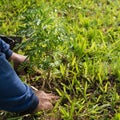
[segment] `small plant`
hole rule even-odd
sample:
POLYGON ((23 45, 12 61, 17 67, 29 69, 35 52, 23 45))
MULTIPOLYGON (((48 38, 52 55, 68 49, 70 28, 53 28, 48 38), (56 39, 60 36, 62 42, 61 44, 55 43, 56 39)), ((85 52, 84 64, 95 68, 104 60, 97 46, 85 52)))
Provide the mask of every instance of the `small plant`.
POLYGON ((14 1, 6 0, 0 0, 0 34, 13 35, 18 35, 23 37, 23 43, 19 45, 19 51, 29 56, 30 62, 30 68, 28 74, 25 76, 20 76, 22 80, 40 89, 44 89, 48 91, 52 91, 60 96, 60 100, 55 104, 54 110, 50 113, 42 113, 34 115, 24 116, 20 116, 12 114, 1 112, 0 117, 4 119, 6 117, 11 119, 18 119, 23 120, 26 118, 30 118, 35 120, 44 119, 52 113, 57 119, 62 120, 119 120, 119 116, 120 84, 120 16, 119 9, 120 1, 118 0, 73 0, 55 0, 57 1, 49 0, 12 0, 14 1))

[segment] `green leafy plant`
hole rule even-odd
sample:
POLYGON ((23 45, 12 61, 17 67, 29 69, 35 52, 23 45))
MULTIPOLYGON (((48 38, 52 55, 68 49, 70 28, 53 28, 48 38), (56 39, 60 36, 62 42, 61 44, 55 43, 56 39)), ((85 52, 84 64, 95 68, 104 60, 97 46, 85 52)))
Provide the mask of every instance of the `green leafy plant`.
POLYGON ((59 0, 14 0, 13 1, 7 0, 0 0, 0 34, 11 35, 18 35, 23 37, 23 43, 15 47, 20 49, 19 50, 20 53, 28 55, 30 62, 30 68, 28 74, 25 76, 20 76, 22 80, 40 89, 44 89, 47 91, 52 91, 60 96, 60 98, 51 113, 42 113, 34 115, 22 116, 11 114, 5 112, 1 113, 0 117, 4 119, 6 116, 11 119, 23 119, 27 118, 36 119, 46 119, 50 114, 54 114, 58 120, 63 120, 110 120, 112 119, 119 120, 119 115, 120 111, 119 107, 120 93, 120 44, 120 16, 119 9, 120 1, 118 0, 59 0))

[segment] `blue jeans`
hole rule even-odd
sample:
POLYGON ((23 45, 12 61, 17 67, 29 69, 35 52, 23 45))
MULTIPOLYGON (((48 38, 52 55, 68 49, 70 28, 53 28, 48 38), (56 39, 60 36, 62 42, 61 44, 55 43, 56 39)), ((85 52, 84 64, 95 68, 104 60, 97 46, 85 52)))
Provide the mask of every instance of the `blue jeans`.
POLYGON ((29 113, 33 111, 37 106, 39 102, 38 98, 36 96, 33 91, 29 86, 22 82, 12 67, 6 58, 4 53, 0 52, 0 109, 3 110, 11 112, 22 113, 29 113))

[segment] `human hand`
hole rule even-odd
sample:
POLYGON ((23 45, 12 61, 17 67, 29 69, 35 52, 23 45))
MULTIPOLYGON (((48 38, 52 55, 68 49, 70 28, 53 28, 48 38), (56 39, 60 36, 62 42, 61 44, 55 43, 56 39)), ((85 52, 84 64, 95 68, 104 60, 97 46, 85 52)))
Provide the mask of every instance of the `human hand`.
POLYGON ((27 60, 27 56, 21 55, 22 54, 18 54, 14 52, 13 52, 10 58, 10 60, 11 60, 15 63, 19 64, 25 62, 27 60))
POLYGON ((49 93, 51 94, 46 93, 43 91, 39 91, 35 92, 35 93, 39 100, 39 103, 37 107, 34 112, 38 112, 42 110, 52 110, 53 106, 52 103, 57 101, 59 98, 60 97, 53 95, 55 94, 49 93))
POLYGON ((14 52, 13 53, 10 58, 11 61, 13 61, 15 71, 19 74, 25 74, 26 72, 26 64, 27 62, 27 66, 29 62, 27 61, 29 61, 27 56, 21 55, 14 52))

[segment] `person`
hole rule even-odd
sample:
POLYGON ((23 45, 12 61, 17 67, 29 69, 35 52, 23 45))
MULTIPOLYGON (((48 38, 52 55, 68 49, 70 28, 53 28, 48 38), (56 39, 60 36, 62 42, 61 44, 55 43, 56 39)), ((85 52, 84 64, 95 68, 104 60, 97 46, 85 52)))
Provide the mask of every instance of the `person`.
POLYGON ((14 64, 19 64, 25 61, 26 57, 26 56, 18 54, 14 52, 10 49, 10 45, 6 43, 1 39, 0 40, 0 110, 4 110, 10 112, 20 113, 24 114, 37 112, 43 110, 50 110, 53 108, 52 101, 55 101, 59 98, 53 94, 49 93, 45 93, 44 91, 33 91, 33 89, 29 86, 23 82, 22 82, 12 66, 11 65, 9 61, 9 60, 13 61, 14 64))

